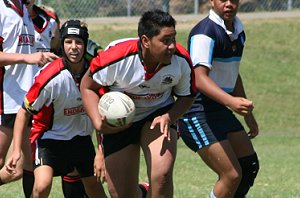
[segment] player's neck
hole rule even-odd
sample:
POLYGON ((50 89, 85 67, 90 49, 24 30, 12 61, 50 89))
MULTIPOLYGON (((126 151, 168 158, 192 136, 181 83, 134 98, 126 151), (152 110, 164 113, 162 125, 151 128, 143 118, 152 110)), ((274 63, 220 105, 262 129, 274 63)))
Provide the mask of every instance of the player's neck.
POLYGON ((227 30, 233 32, 234 28, 233 27, 233 21, 225 21, 225 25, 227 30))
POLYGON ((80 74, 83 70, 85 62, 85 60, 83 60, 78 63, 70 63, 70 72, 73 74, 80 74))
POLYGON ((145 49, 143 49, 142 53, 144 66, 145 70, 149 73, 153 73, 155 71, 159 64, 160 63, 155 60, 155 57, 152 56, 151 53, 150 53, 145 49))

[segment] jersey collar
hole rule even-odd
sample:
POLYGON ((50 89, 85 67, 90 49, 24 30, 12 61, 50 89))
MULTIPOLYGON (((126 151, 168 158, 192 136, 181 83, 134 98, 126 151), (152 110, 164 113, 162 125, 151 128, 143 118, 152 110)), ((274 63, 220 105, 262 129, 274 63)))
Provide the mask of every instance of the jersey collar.
POLYGON ((234 31, 232 32, 226 29, 226 27, 223 19, 217 14, 212 10, 210 10, 209 14, 209 18, 224 29, 231 39, 232 40, 233 40, 237 39, 240 33, 244 31, 243 25, 240 19, 236 16, 235 17, 233 23, 234 31))

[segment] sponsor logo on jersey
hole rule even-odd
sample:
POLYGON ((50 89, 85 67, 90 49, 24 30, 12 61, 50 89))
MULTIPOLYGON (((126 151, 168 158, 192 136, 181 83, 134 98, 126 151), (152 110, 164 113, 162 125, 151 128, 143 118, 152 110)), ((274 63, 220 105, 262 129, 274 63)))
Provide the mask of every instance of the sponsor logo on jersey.
POLYGON ((140 100, 141 99, 149 100, 161 98, 163 94, 163 93, 150 94, 144 95, 139 95, 131 94, 126 92, 127 95, 132 99, 140 100))
POLYGON ((19 41, 18 45, 20 46, 24 46, 28 45, 32 46, 34 45, 34 41, 35 39, 33 35, 27 35, 23 34, 19 36, 19 41))
POLYGON ((69 116, 83 113, 85 112, 83 107, 81 104, 81 106, 69 108, 65 108, 64 111, 64 115, 69 116))

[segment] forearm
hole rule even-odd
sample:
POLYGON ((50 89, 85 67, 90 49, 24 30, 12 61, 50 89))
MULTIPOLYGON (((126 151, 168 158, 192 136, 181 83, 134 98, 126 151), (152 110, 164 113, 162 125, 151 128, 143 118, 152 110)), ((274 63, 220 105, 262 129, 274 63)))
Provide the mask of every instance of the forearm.
POLYGON ((28 55, 24 54, 12 53, 6 53, 0 52, 0 65, 3 66, 15 64, 21 63, 25 63, 25 59, 24 57, 28 55))

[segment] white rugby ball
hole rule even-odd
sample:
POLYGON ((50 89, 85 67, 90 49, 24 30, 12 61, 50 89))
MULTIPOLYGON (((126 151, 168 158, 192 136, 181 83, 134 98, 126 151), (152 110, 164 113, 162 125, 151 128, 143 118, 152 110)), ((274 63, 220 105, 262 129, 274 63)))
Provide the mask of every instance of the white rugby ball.
POLYGON ((106 117, 106 121, 109 125, 117 127, 120 127, 131 123, 133 120, 135 113, 135 107, 134 103, 130 97, 125 94, 121 92, 113 91, 104 94, 100 99, 98 105, 99 114, 106 117))

